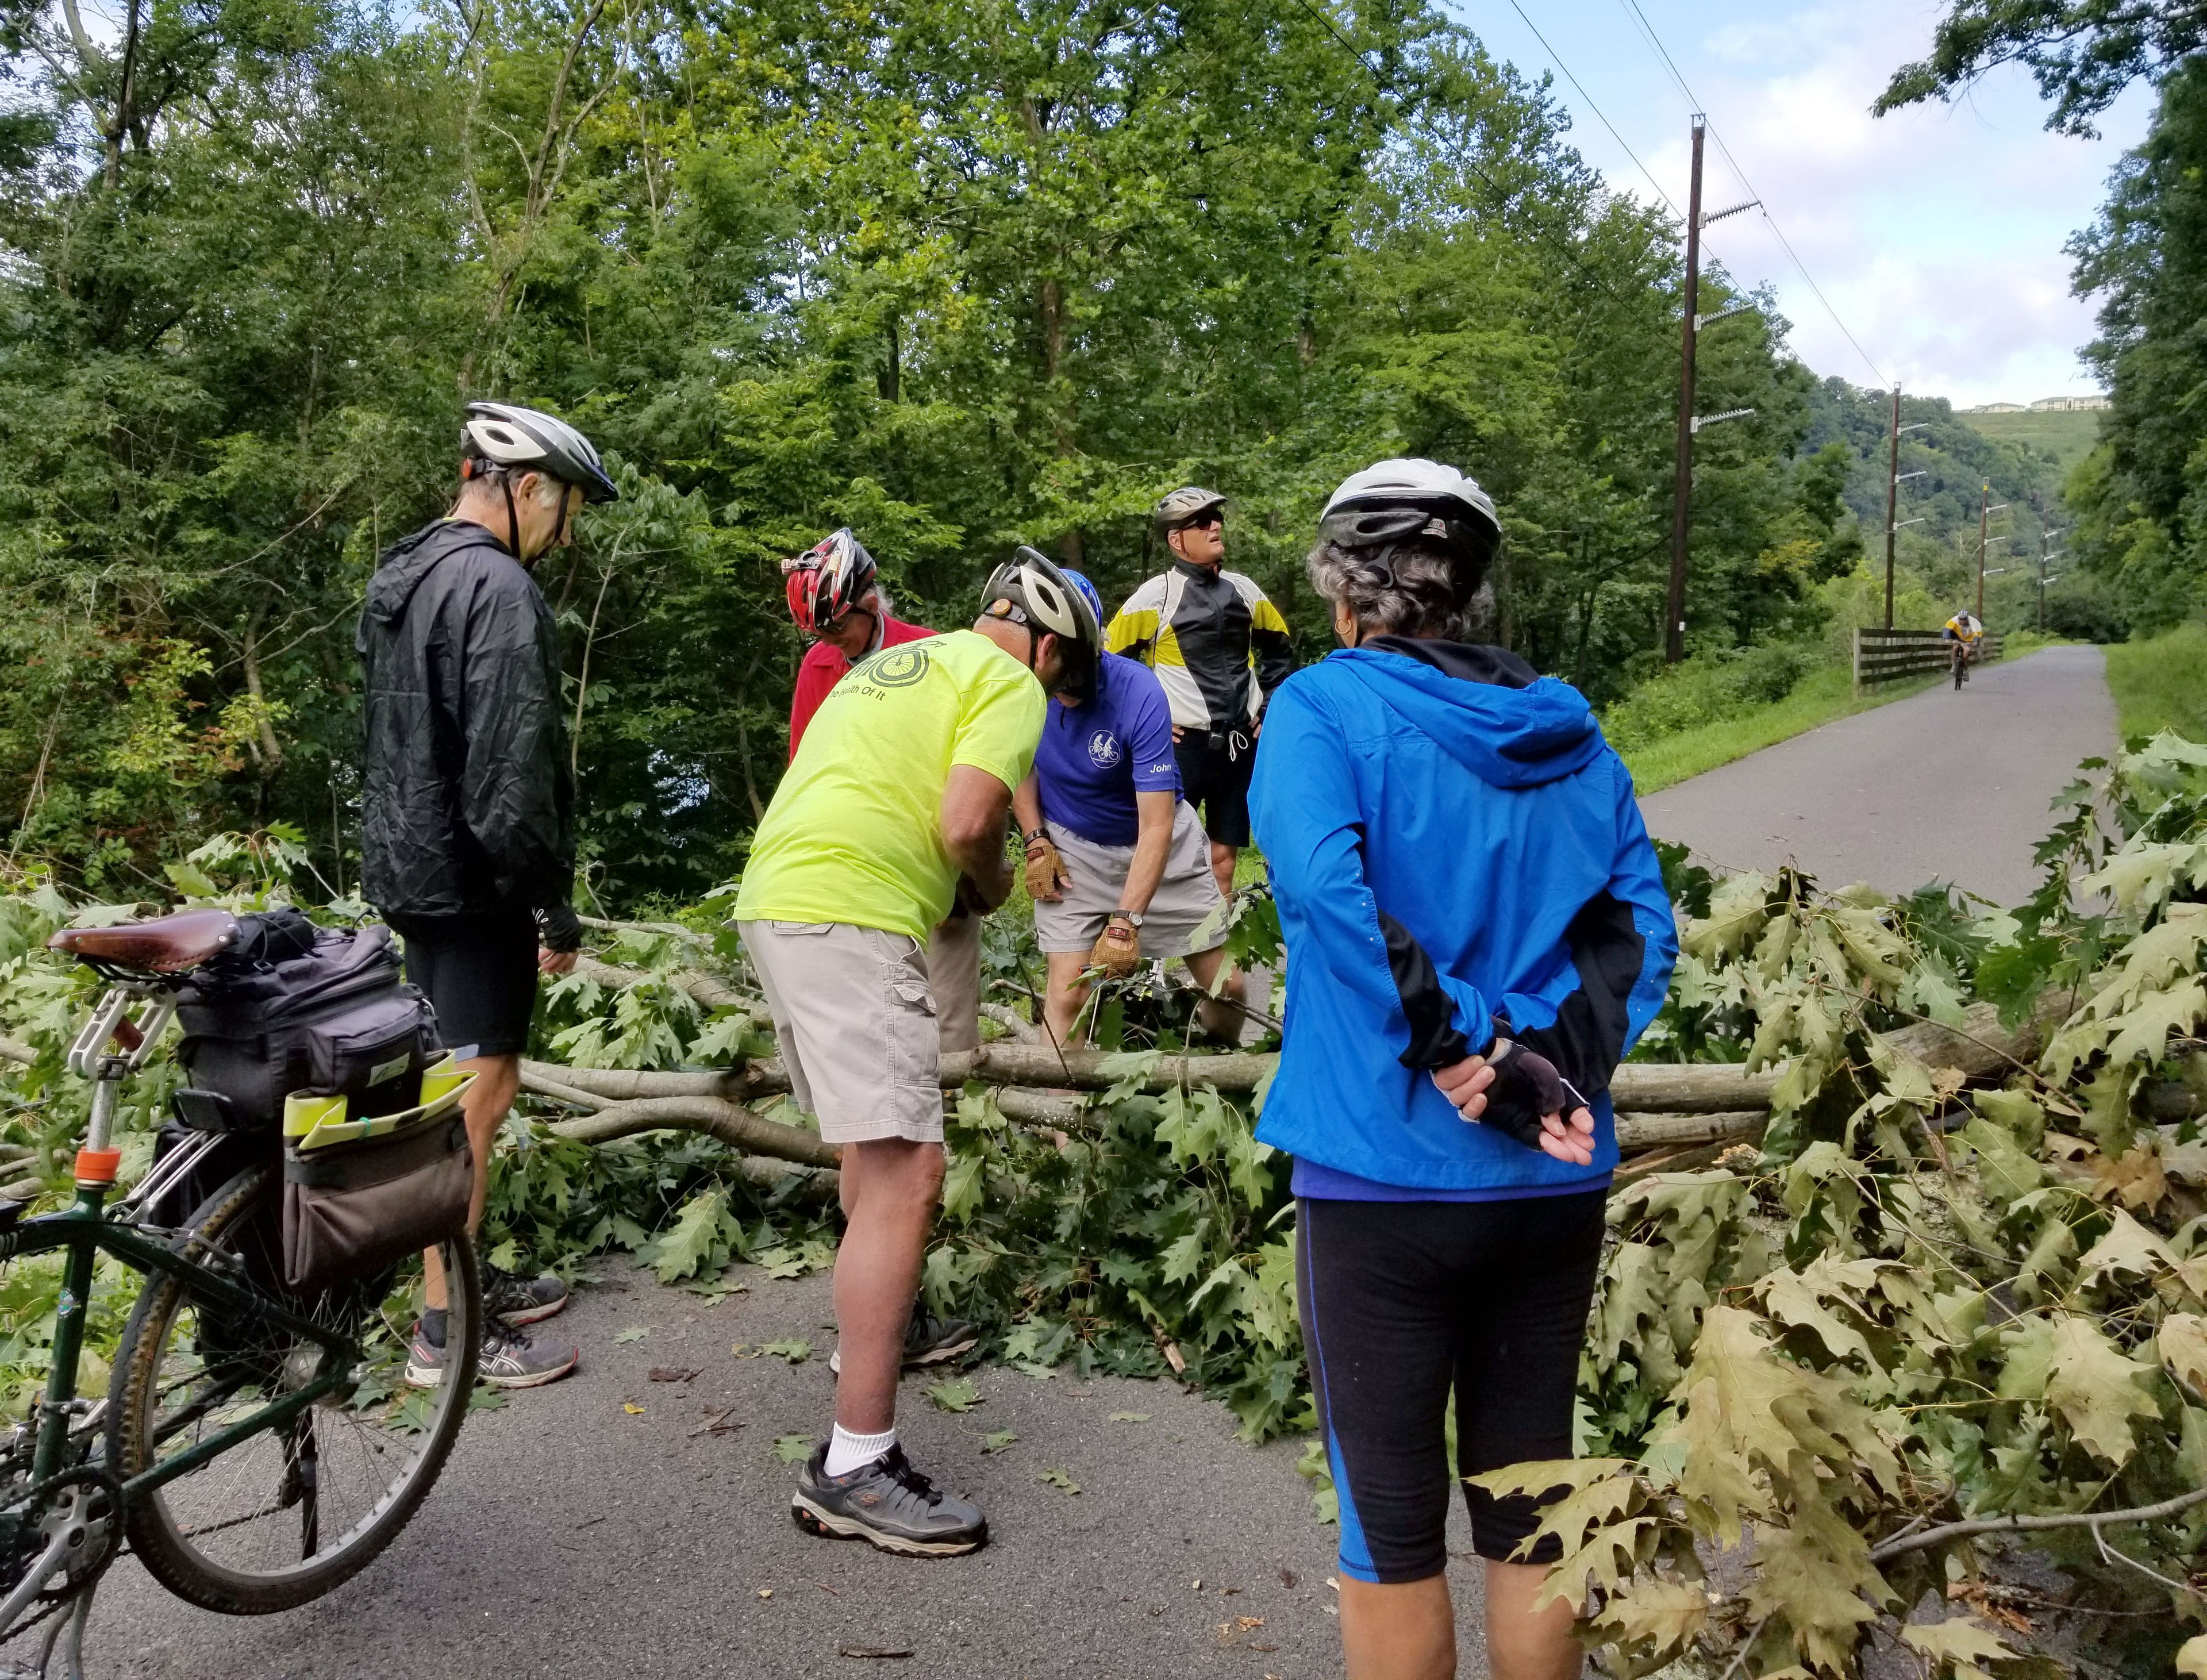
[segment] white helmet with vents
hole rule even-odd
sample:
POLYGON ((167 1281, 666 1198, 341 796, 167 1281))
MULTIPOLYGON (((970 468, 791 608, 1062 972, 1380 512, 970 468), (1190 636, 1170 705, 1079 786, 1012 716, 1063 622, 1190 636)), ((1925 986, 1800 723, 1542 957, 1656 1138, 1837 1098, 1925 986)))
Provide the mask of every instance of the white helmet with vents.
POLYGON ((554 416, 535 409, 492 402, 468 404, 462 444, 467 462, 481 462, 517 471, 536 470, 582 489, 586 503, 616 500, 619 493, 604 468, 597 451, 578 430, 554 416))
POLYGON ((1033 649, 1044 633, 1056 636, 1064 646, 1065 675, 1059 690, 1084 699, 1092 688, 1102 646, 1102 627, 1094 607, 1062 570, 1037 549, 1023 545, 1017 548, 1013 560, 996 569, 984 589, 981 616, 996 618, 1026 627, 1030 636, 1030 667, 1033 661, 1033 649))
POLYGON ((1400 457, 1381 461, 1344 479, 1327 502, 1319 529, 1321 541, 1348 549, 1371 548, 1387 550, 1415 540, 1446 552, 1454 565, 1455 594, 1460 607, 1477 590, 1500 542, 1501 530, 1492 500, 1477 482, 1450 466, 1422 458, 1400 457))

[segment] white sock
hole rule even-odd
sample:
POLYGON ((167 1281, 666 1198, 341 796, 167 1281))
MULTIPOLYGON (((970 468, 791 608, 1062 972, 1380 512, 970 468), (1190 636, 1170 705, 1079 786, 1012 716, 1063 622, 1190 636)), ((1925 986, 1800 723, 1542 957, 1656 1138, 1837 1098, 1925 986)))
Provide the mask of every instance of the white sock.
POLYGON ((894 1427, 877 1434, 856 1434, 837 1424, 834 1428, 824 1466, 824 1474, 830 1477, 841 1477, 881 1457, 897 1444, 894 1427))

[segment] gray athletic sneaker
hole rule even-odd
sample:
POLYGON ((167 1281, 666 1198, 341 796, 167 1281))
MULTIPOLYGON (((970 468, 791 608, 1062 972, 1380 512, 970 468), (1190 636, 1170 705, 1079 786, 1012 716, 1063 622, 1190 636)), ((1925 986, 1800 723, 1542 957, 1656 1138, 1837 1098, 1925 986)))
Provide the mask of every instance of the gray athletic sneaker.
POLYGON ((864 1539, 884 1551, 912 1556, 956 1556, 978 1550, 989 1539, 985 1518, 972 1503, 943 1493, 909 1463, 900 1445, 893 1445, 886 1454, 843 1477, 829 1478, 824 1469, 828 1443, 818 1444, 802 1471, 792 1503, 792 1519, 800 1529, 819 1537, 864 1539))
MULTIPOLYGON (((951 1360, 974 1349, 981 1337, 977 1325, 955 1318, 937 1318, 916 1307, 907 1328, 901 1362, 904 1369, 915 1369, 951 1360)), ((840 1374, 840 1348, 831 1354, 828 1366, 831 1372, 840 1374)))
POLYGON ((555 1315, 568 1304, 570 1293, 567 1285, 556 1276, 546 1276, 526 1279, 487 1264, 481 1267, 482 1294, 486 1312, 490 1319, 511 1326, 525 1325, 555 1315))
MULTIPOLYGON (((493 1321, 486 1327, 477 1368, 478 1381, 499 1388, 523 1388, 546 1384, 571 1372, 578 1363, 578 1349, 572 1345, 538 1341, 493 1321)), ((417 1322, 410 1346, 404 1379, 415 1387, 434 1388, 440 1382, 447 1355, 444 1343, 430 1342, 417 1322)))

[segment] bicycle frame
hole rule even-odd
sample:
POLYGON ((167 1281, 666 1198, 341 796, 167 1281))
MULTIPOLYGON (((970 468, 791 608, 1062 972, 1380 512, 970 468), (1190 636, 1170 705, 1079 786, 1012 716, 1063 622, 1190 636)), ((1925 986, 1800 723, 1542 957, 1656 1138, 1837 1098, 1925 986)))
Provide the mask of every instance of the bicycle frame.
MULTIPOLYGON (((93 1081, 93 1101, 72 1207, 0 1229, 0 1260, 63 1251, 67 1255, 56 1320, 51 1362, 33 1449, 32 1482, 39 1484, 64 1469, 71 1418, 78 1405, 77 1379, 97 1255, 105 1251, 137 1271, 176 1277, 197 1298, 236 1314, 247 1322, 282 1330, 320 1346, 322 1354, 312 1378, 188 1449, 120 1484, 125 1507, 261 1432, 281 1428, 314 1402, 344 1386, 358 1356, 357 1344, 345 1334, 309 1321, 264 1294, 115 1216, 107 1201, 112 1188, 111 1156, 104 1177, 86 1163, 106 1152, 122 1084, 143 1066, 174 1012, 174 997, 158 984, 125 981, 112 986, 71 1046, 67 1062, 71 1072, 93 1081), (127 1019, 131 1003, 142 998, 151 1006, 135 1023, 127 1019), (111 1039, 126 1047, 123 1055, 107 1052, 111 1039)), ((12 1544, 24 1512, 0 1512, 0 1544, 12 1544)))

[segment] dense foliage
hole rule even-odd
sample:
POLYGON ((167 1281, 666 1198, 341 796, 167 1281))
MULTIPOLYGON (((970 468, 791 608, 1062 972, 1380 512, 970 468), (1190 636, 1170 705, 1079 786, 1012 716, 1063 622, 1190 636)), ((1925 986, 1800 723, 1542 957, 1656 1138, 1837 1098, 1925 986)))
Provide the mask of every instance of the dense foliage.
MULTIPOLYGON (((290 822, 333 891, 351 883, 357 722, 351 622, 378 549, 443 508, 464 398, 540 401, 578 421, 611 451, 627 495, 541 571, 564 628, 591 888, 607 908, 690 900, 732 872, 779 769, 795 640, 781 612, 775 560, 843 522, 860 529, 913 617, 952 624, 985 567, 1021 538, 1079 559, 1112 596, 1157 565, 1142 512, 1164 487, 1196 479, 1233 493, 1232 559, 1272 589, 1313 652, 1325 636, 1298 566, 1319 499, 1344 470, 1396 450, 1459 461, 1496 490, 1507 521, 1502 637, 1606 702, 1653 667, 1668 520, 1678 267, 1675 228, 1608 188, 1573 152, 1557 106, 1426 5, 1326 11, 1297 0, 1142 12, 1081 0, 981 9, 940 3, 529 5, 509 0, 380 9, 369 0, 126 0, 112 36, 79 31, 69 0, 10 0, 0 17, 0 804, 11 856, 45 858, 95 897, 135 894, 207 832, 290 822)), ((1700 439, 1690 618, 1696 645, 1721 651, 1799 616, 1805 589, 1847 559, 1828 470, 1796 456, 1811 385, 1768 312, 1712 326, 1701 354, 1706 406, 1757 411, 1700 439)))

